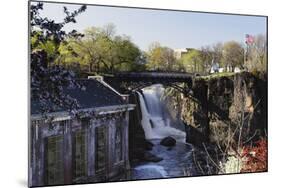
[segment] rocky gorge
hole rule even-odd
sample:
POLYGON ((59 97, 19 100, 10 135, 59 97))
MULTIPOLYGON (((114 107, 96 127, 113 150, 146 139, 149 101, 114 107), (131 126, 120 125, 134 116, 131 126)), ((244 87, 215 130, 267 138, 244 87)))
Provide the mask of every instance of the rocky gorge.
MULTIPOLYGON (((261 137, 267 136, 267 75, 261 74, 252 74, 247 72, 243 72, 238 74, 216 76, 194 77, 192 85, 191 91, 187 96, 175 90, 172 92, 166 92, 166 87, 161 98, 164 105, 160 108, 167 109, 165 111, 170 113, 168 122, 169 126, 173 128, 169 131, 174 132, 174 128, 182 132, 179 134, 185 133, 184 138, 186 139, 182 142, 168 134, 164 137, 156 139, 147 139, 147 131, 143 126, 143 119, 147 116, 143 113, 142 100, 146 98, 143 89, 137 92, 133 92, 130 96, 130 103, 136 104, 136 109, 130 113, 129 140, 129 151, 131 164, 141 164, 145 161, 148 163, 158 163, 164 159, 158 153, 152 152, 158 148, 167 147, 167 150, 173 150, 174 146, 182 145, 183 147, 189 147, 189 151, 185 150, 187 156, 189 154, 189 162, 192 167, 197 166, 194 162, 194 156, 190 156, 192 152, 197 154, 201 152, 198 159, 202 166, 206 165, 205 154, 212 155, 216 153, 218 161, 225 152, 237 152, 236 148, 246 144, 252 144, 261 137), (188 146, 183 145, 184 141, 188 146), (202 148, 197 151, 196 148, 202 148)), ((146 121, 152 129, 156 126, 157 122, 149 117, 146 121)), ((190 169, 183 173, 195 175, 202 174, 190 169)), ((216 174, 218 171, 218 167, 215 168, 216 174)), ((161 130, 166 127, 161 127, 161 130)))

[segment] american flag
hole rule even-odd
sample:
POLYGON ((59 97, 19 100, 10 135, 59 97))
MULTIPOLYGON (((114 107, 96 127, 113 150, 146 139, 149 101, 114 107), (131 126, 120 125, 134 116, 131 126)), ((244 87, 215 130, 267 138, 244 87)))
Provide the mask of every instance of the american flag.
POLYGON ((250 45, 254 43, 254 36, 247 34, 246 35, 246 41, 245 41, 247 45, 250 45))

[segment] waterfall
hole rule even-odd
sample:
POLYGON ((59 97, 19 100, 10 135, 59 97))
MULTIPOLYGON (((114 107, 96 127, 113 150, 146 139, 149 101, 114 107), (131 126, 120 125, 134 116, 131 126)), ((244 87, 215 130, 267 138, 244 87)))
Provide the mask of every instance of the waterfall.
POLYGON ((170 121, 169 117, 165 116, 163 105, 160 99, 164 89, 163 89, 162 85, 154 85, 148 88, 142 89, 143 95, 139 92, 138 91, 138 95, 140 100, 140 106, 142 114, 142 118, 141 123, 144 130, 146 139, 161 139, 165 137, 170 136, 174 137, 176 139, 184 142, 185 137, 185 133, 182 131, 172 127, 170 125, 171 119, 170 121))

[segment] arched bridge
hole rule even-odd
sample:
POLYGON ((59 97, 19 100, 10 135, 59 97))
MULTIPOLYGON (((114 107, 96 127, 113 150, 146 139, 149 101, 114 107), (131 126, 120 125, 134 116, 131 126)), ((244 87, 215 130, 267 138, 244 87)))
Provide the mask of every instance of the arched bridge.
POLYGON ((191 73, 175 72, 119 72, 112 75, 108 75, 104 76, 104 80, 108 83, 113 87, 123 93, 127 93, 131 91, 136 90, 155 84, 161 84, 165 86, 172 87, 176 89, 185 94, 189 94, 191 87, 192 89, 192 80, 195 75, 191 73))

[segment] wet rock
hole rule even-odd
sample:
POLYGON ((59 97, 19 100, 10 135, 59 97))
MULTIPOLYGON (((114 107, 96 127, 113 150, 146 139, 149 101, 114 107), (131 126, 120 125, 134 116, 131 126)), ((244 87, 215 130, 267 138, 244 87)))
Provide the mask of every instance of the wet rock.
POLYGON ((145 150, 141 148, 135 148, 133 153, 134 154, 130 156, 131 158, 131 160, 136 159, 136 160, 140 160, 144 158, 144 156, 145 150))
POLYGON ((160 144, 164 146, 170 147, 175 145, 176 143, 176 141, 173 137, 169 136, 167 137, 165 137, 165 138, 161 140, 160 144))
POLYGON ((163 158, 157 156, 149 152, 146 152, 144 155, 144 160, 150 162, 158 162, 163 160, 163 158))
POLYGON ((154 144, 149 141, 146 140, 145 143, 145 149, 148 150, 152 150, 152 149, 154 145, 154 144))
POLYGON ((208 137, 201 132, 203 131, 199 131, 201 130, 197 128, 197 129, 191 126, 192 125, 185 124, 186 139, 186 143, 190 143, 195 145, 199 147, 202 147, 202 143, 208 143, 208 137))
POLYGON ((155 126, 152 120, 151 119, 149 120, 151 127, 152 128, 156 127, 155 126))

